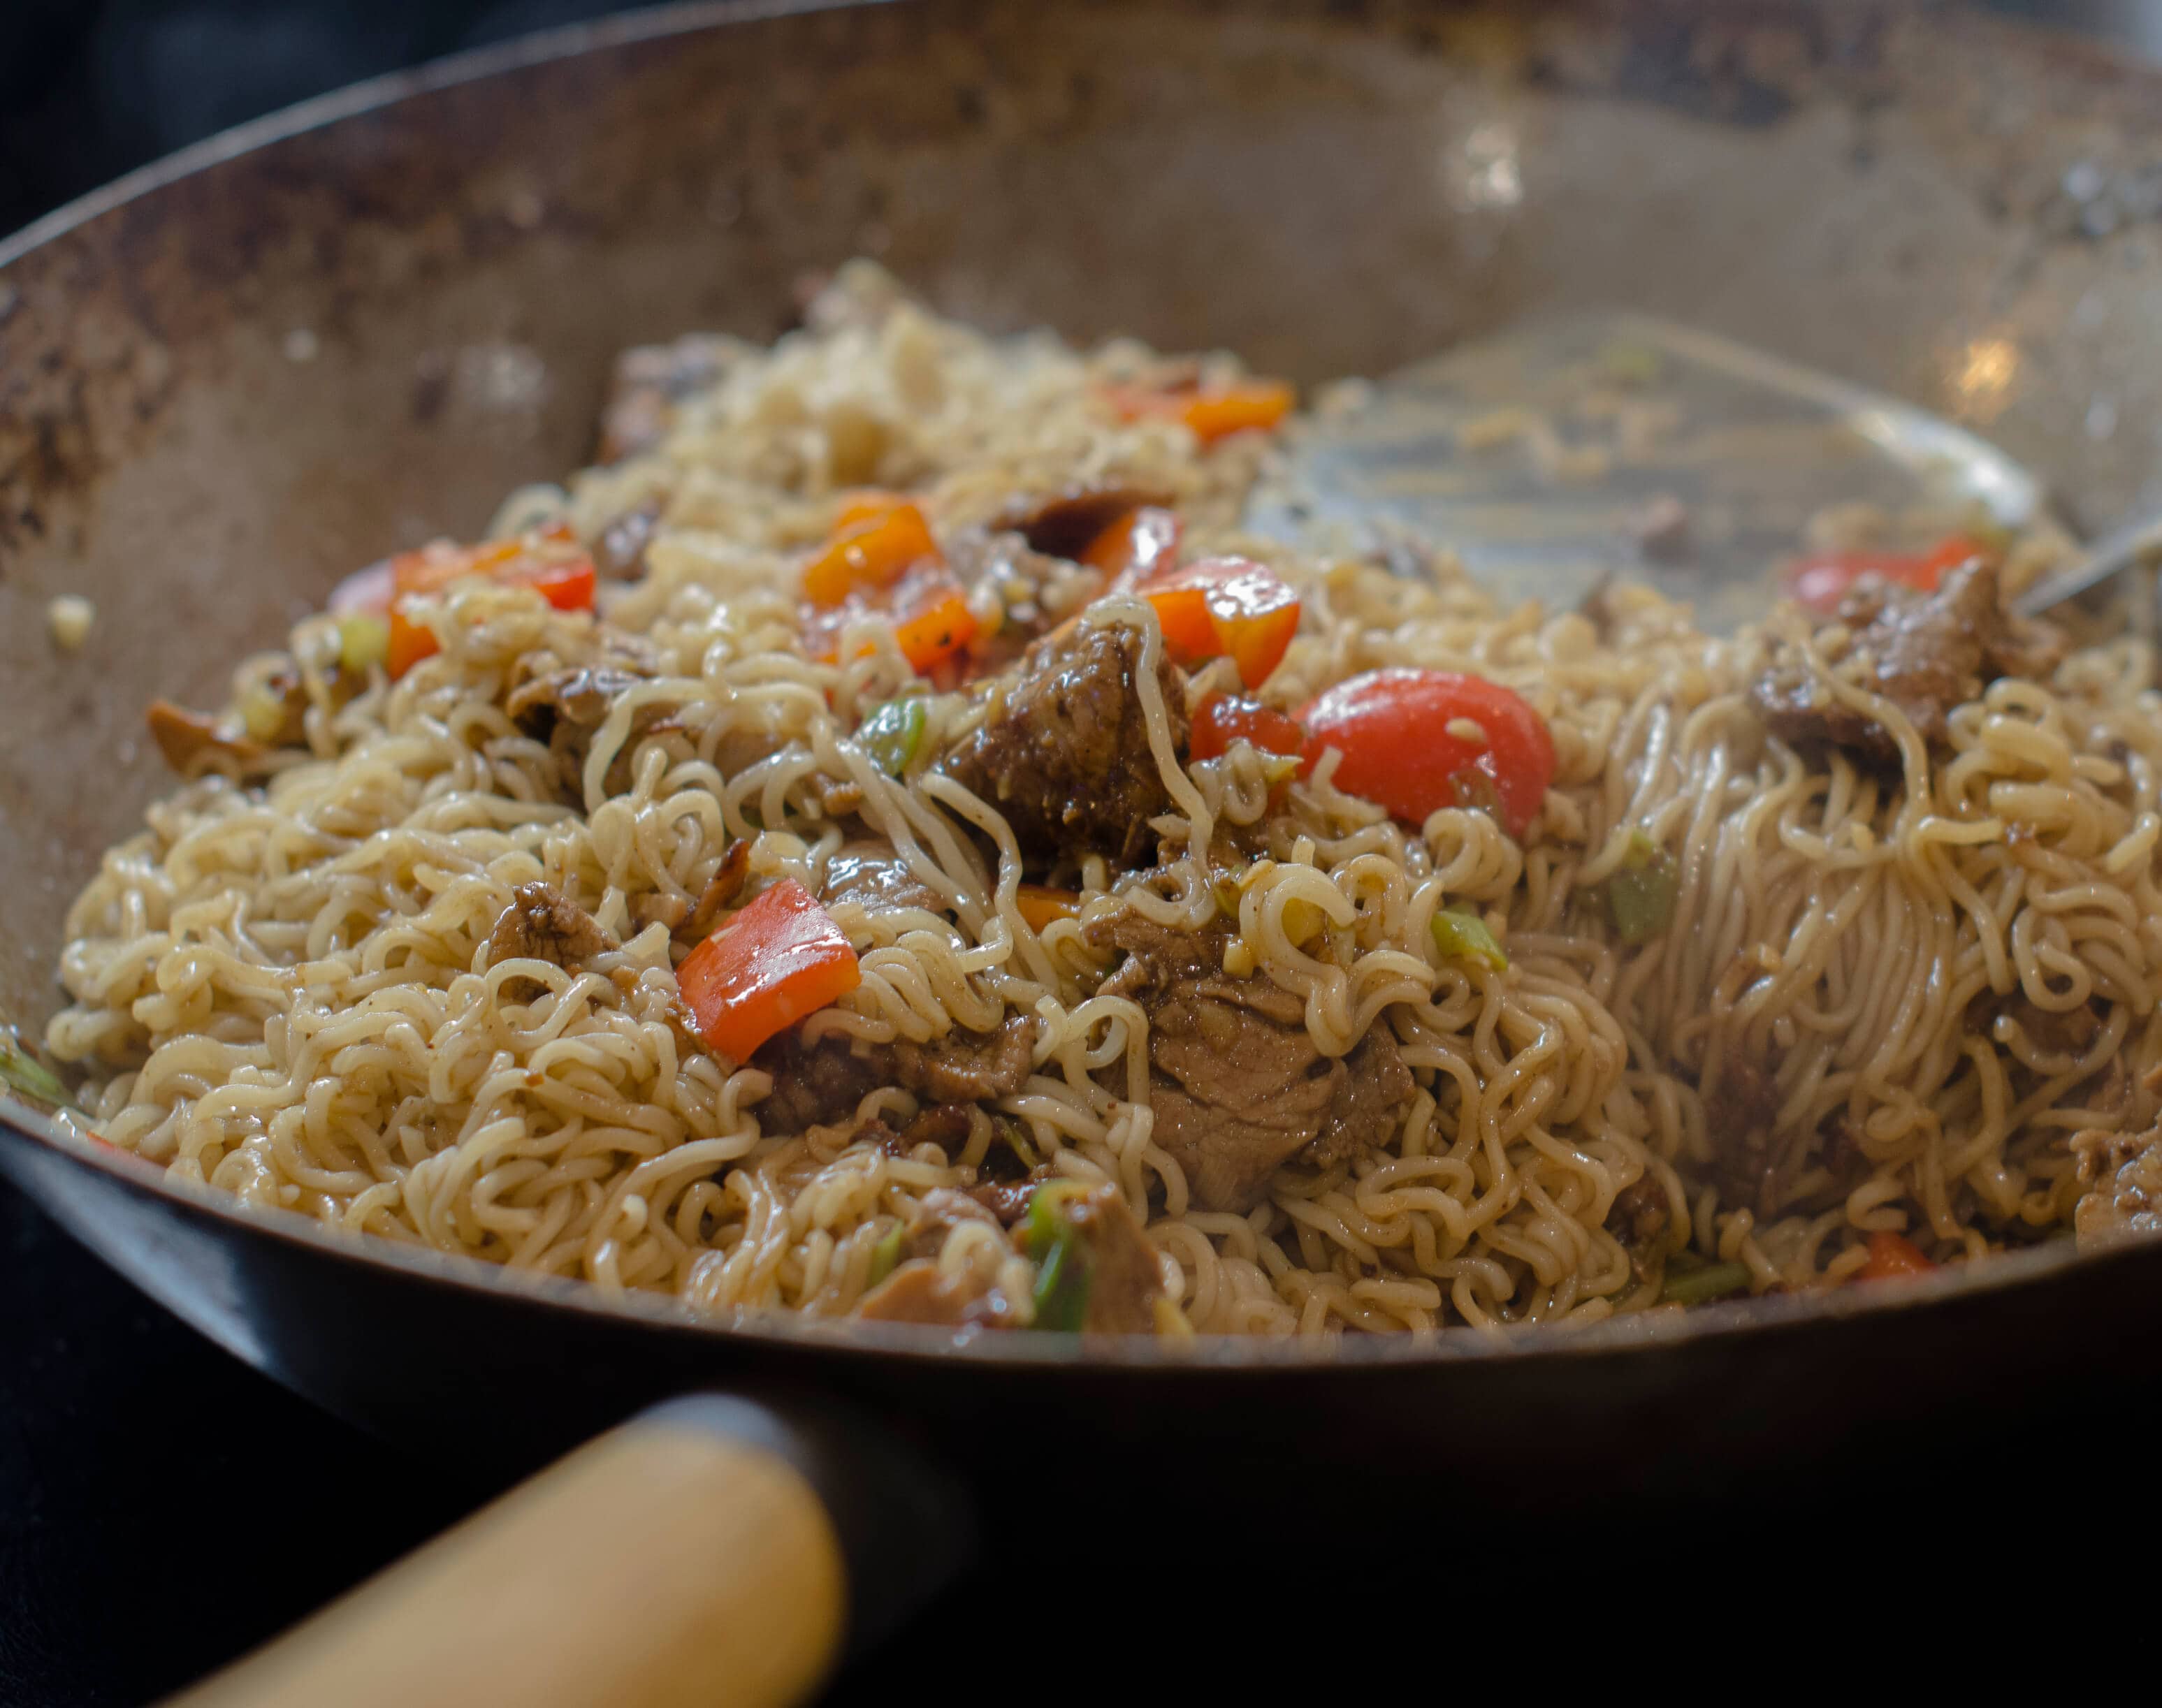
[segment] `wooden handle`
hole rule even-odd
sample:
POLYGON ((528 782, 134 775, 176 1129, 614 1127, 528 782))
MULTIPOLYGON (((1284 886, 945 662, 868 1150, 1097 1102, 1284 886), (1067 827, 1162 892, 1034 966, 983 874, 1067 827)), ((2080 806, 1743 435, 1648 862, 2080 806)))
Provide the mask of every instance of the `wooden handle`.
POLYGON ((847 1609, 843 1553, 833 1523, 809 1480, 776 1448, 710 1425, 691 1401, 650 1413, 578 1450, 280 1638, 176 1700, 173 1708, 465 1708, 497 1702, 534 1708, 682 1708, 718 1703, 756 1708, 802 1700, 839 1653, 847 1609))

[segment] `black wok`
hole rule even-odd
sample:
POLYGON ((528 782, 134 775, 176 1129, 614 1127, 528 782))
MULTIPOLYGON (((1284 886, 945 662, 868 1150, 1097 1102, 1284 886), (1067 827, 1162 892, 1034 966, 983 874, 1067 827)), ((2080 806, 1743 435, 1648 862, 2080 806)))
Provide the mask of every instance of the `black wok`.
MULTIPOLYGON (((1699 323, 1898 392, 1982 430, 2049 477, 2076 519, 2104 522, 2141 495, 2162 414, 2162 227, 2130 186, 2162 159, 2162 76, 1958 10, 1799 3, 1417 8, 1304 5, 932 4, 691 8, 551 38, 360 89, 235 133, 113 187, 0 246, 0 1018, 42 1027, 66 900, 161 784, 138 722, 149 695, 201 698, 352 566, 437 534, 472 534, 504 490, 581 461, 612 351, 695 326, 770 336, 800 273, 869 250, 948 310, 999 326, 1048 321, 1080 339, 1128 330, 1172 347, 1225 344, 1301 378, 1377 369, 1537 310, 1623 305, 1699 323), (54 651, 43 606, 62 591, 92 597, 100 618, 82 655, 54 651)), ((995 1336, 957 1351, 906 1330, 756 1318, 730 1323, 320 1230, 185 1188, 14 1103, 0 1105, 0 1168, 115 1268, 235 1354, 372 1431, 519 1471, 671 1395, 754 1395, 661 1429, 760 1444, 687 1474, 702 1498, 788 1461, 817 1493, 846 1558, 850 1627, 875 1628, 958 1553, 971 1513, 1006 1547, 1040 1523, 1042 1473, 1144 1487, 1168 1510, 1208 1515, 1264 1491, 1284 1523, 1327 1523, 1366 1499, 1535 1514, 1762 1481, 1805 1461, 1817 1476, 2010 1428, 2041 1404, 2150 1405, 2162 1317, 2162 1247, 2078 1260, 2058 1245, 1906 1289, 1774 1301, 1564 1336, 1156 1349, 995 1336)), ((817 1508, 772 1487, 735 1546, 803 1601, 842 1596, 779 1544, 821 1530, 817 1508)), ((802 1686, 836 1640, 815 1618, 765 1625, 770 1584, 722 1607, 801 1665, 765 1680, 767 1697, 802 1686)))

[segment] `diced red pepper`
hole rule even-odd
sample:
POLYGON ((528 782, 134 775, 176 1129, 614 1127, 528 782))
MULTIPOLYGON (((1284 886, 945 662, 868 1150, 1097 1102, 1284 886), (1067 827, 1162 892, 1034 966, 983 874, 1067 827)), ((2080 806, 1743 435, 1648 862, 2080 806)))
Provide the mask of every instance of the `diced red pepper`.
POLYGON ((1988 553, 1984 547, 1965 535, 1953 535, 1922 554, 1860 550, 1829 551, 1805 556, 1789 566, 1786 575, 1790 591, 1798 602, 1820 613, 1831 614, 1858 581, 1869 575, 1927 592, 1935 591, 1945 574, 1988 553))
POLYGON ((841 528, 828 545, 805 566, 803 593, 816 604, 837 607, 855 591, 890 586, 915 564, 938 557, 938 549, 921 510, 912 503, 902 502, 884 509, 867 505, 864 519, 841 528))
POLYGON ((1243 696, 1221 695, 1204 702, 1192 716, 1189 753, 1196 762, 1221 757, 1235 740, 1245 739, 1258 750, 1284 756, 1300 756, 1304 752, 1308 732, 1290 715, 1243 696))
POLYGON ((690 952, 676 970, 679 991, 709 1047, 742 1062, 770 1038, 853 990, 861 982, 858 957, 840 929, 801 883, 784 878, 759 894, 690 952))
POLYGON ((1138 589, 1155 609, 1173 661, 1188 666, 1214 656, 1230 656, 1247 687, 1259 686, 1281 661, 1298 629, 1301 608, 1298 596, 1268 567, 1241 557, 1217 557, 1168 568, 1140 582, 1138 589))
POLYGON ((405 612, 407 600, 437 595, 462 577, 487 576, 505 586, 530 587, 558 611, 592 610, 598 583, 594 565, 567 524, 557 523, 515 537, 463 547, 444 540, 400 555, 348 577, 332 596, 332 610, 367 611, 379 592, 384 598, 390 621, 390 638, 386 670, 394 680, 441 648, 433 633, 405 612))
POLYGON ((507 566, 498 574, 507 585, 530 586, 555 609, 563 611, 592 610, 595 602, 598 579, 595 566, 590 559, 582 556, 574 560, 549 563, 517 562, 507 566))
POLYGON ((1416 825, 1442 807, 1490 807, 1512 836, 1521 837, 1554 778, 1557 760, 1551 734, 1538 715, 1513 691, 1479 677, 1421 669, 1392 668, 1371 671, 1332 687, 1302 709, 1298 718, 1309 732, 1305 750, 1310 763, 1331 748, 1343 755, 1333 775, 1336 788, 1378 803, 1397 818, 1416 825))
POLYGON ((1912 1242, 1895 1232, 1881 1231, 1871 1233, 1867 1242, 1869 1256, 1867 1263, 1857 1272, 1857 1278, 1870 1281, 1918 1277, 1935 1271, 1939 1267, 1912 1242))
POLYGON ((1174 562, 1183 523, 1174 510, 1160 506, 1141 506, 1130 512, 1107 528, 1084 549, 1080 561, 1115 580, 1124 575, 1143 579, 1174 562))

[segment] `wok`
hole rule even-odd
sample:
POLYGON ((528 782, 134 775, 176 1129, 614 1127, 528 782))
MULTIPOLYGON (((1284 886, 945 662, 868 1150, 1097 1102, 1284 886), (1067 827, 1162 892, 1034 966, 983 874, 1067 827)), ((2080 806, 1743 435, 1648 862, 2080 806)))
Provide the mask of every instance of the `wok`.
MULTIPOLYGON (((0 1015, 34 1036, 51 1012, 65 903, 162 784, 138 720, 151 694, 201 700, 352 566, 439 534, 472 534, 504 490, 582 461, 613 351, 695 327, 771 336, 799 273, 870 252, 946 310, 1000 328, 1047 322, 1082 340, 1126 330, 1173 348, 1224 344, 1298 378, 1375 370, 1536 311, 1622 305, 1698 324, 1893 390, 1986 432, 2049 479, 2069 515, 2091 526, 2149 498, 2162 412, 2162 75, 1968 11, 1838 4, 1473 6, 927 3, 694 7, 550 36, 364 86, 229 134, 72 206, 0 249, 0 1015), (62 591, 91 596, 100 616, 82 654, 48 643, 43 606, 62 591)), ((373 1432, 515 1474, 670 1396, 706 1395, 595 1451, 427 1560, 402 1609, 458 1607, 308 1700, 678 1700, 723 1671, 745 1700, 800 1691, 838 1648, 896 1617, 981 1532, 1009 1551, 1040 1535, 1046 1477, 1210 1519, 1261 1500, 1272 1527, 1363 1525, 1370 1504, 1533 1515, 1847 1471, 2017 1431, 2043 1407, 2151 1405, 2162 1320, 2162 1247, 2078 1259, 2060 1243, 1911 1286, 1739 1305, 1570 1334, 1166 1348, 995 1335, 956 1350, 921 1330, 759 1317, 729 1321, 335 1233, 177 1185, 17 1103, 0 1103, 0 1168, 112 1267, 238 1357, 373 1432), (532 1676, 458 1670, 511 1631, 547 1659, 532 1676), (569 1548, 589 1580, 550 1590, 569 1548)), ((272 1695, 306 1674, 255 1672, 232 1683, 272 1695)))

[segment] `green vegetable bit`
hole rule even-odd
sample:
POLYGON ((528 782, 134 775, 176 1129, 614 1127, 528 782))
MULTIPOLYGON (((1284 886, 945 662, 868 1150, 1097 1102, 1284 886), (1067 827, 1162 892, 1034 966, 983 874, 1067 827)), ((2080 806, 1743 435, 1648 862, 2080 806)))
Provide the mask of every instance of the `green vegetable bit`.
POLYGON ((891 1274, 899 1263, 904 1234, 903 1224, 897 1221, 874 1246, 866 1287, 875 1287, 891 1274))
POLYGON ((1677 1271, 1670 1268, 1663 1281, 1660 1302, 1692 1305, 1707 1303, 1747 1291, 1750 1284, 1750 1271, 1740 1263, 1720 1263, 1677 1271))
POLYGON ((1032 1195, 1020 1242, 1024 1255, 1037 1268, 1033 1296, 1036 1328, 1059 1331, 1078 1331, 1085 1322, 1090 1284, 1089 1260, 1079 1234, 1063 1211, 1066 1202, 1085 1194, 1087 1189, 1076 1182, 1047 1182, 1032 1195))
POLYGON ((29 1099, 58 1107, 70 1105, 69 1090, 56 1075, 24 1050, 14 1039, 0 1034, 0 1080, 29 1099))
POLYGON ((1606 882, 1606 901, 1610 919, 1626 945, 1639 945, 1664 931, 1672 921, 1679 888, 1679 866, 1671 852, 1655 846, 1640 831, 1635 831, 1622 864, 1606 882))
POLYGON ((919 696, 888 700, 873 708, 858 727, 857 739, 874 762, 890 776, 899 777, 915 757, 922 741, 926 723, 924 703, 919 696))
POLYGON ((1431 929, 1438 948, 1445 959, 1476 961, 1497 972, 1507 970, 1509 961, 1481 917, 1467 910, 1446 909, 1434 915, 1431 929))
POLYGON ((1029 1130, 1022 1122, 1011 1117, 1000 1116, 993 1117, 995 1135, 1005 1143, 1024 1166, 1031 1169, 1040 1165, 1042 1159, 1034 1146, 1029 1130))
POLYGON ((351 613, 338 618, 338 667, 342 673, 358 677, 366 675, 372 668, 386 662, 389 649, 389 626, 385 618, 368 613, 351 613))

